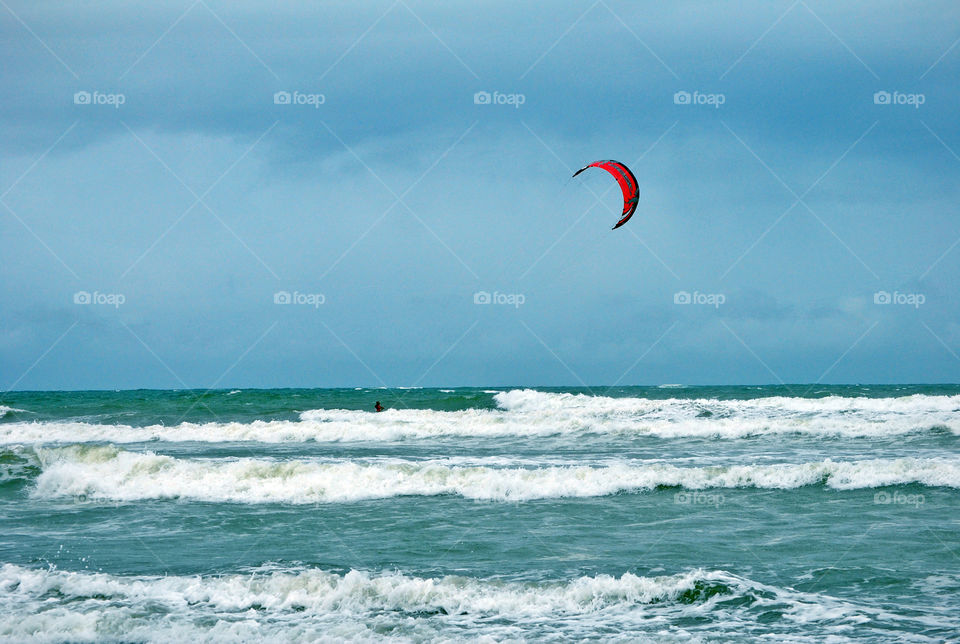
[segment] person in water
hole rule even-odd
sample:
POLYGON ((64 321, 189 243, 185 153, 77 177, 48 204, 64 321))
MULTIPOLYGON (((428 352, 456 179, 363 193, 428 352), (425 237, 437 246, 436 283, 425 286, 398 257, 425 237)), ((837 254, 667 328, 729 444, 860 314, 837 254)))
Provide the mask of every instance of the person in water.
POLYGON ((382 412, 385 408, 381 405, 380 401, 376 401, 375 408, 376 412, 382 412))

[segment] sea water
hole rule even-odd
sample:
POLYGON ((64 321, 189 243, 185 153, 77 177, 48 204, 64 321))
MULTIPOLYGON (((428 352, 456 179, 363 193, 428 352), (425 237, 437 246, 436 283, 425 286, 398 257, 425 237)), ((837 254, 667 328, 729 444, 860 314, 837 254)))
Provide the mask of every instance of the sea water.
POLYGON ((537 640, 606 639, 610 640, 939 641, 960 636, 960 386, 778 386, 774 387, 660 387, 257 390, 4 393, 0 401, 0 639, 4 641, 144 641, 537 640), (377 399, 388 409, 374 413, 377 399))

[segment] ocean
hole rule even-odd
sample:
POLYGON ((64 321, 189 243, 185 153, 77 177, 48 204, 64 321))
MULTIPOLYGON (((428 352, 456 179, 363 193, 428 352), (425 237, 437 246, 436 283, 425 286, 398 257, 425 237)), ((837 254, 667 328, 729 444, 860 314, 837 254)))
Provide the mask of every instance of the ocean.
POLYGON ((833 641, 928 642, 960 638, 960 386, 814 386, 664 387, 218 390, 211 391, 13 392, 0 398, 0 642, 421 641, 833 641), (373 413, 378 399, 387 411, 373 413))

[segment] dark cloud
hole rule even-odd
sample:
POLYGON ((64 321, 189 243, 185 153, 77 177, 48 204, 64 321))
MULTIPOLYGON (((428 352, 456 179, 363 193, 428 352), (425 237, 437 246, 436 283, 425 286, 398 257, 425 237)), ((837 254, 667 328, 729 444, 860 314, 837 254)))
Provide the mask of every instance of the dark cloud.
POLYGON ((960 266, 956 209, 960 168, 956 78, 960 61, 955 4, 843 6, 820 2, 724 4, 604 2, 596 5, 432 4, 407 1, 358 6, 188 2, 159 5, 14 3, 2 18, 0 225, 4 238, 2 377, 9 386, 76 320, 78 326, 18 383, 19 387, 170 386, 212 384, 249 348, 223 384, 256 385, 410 384, 431 368, 421 384, 673 382, 815 380, 856 342, 827 380, 957 380, 957 304, 952 294, 960 266), (568 171, 594 158, 617 158, 631 164, 642 184, 641 208, 629 228, 610 233, 617 197, 601 175, 566 183, 568 171), (121 307, 73 305, 77 291, 124 294, 121 307), (877 292, 924 294, 921 307, 874 303, 877 292), (324 295, 319 307, 273 304, 277 292, 324 295), (474 304, 477 291, 524 296, 520 306, 474 304), (76 91, 123 97, 121 106, 84 104, 74 103, 76 91), (675 303, 678 293, 724 296, 722 305, 675 303), (875 104, 875 91, 907 96, 905 104, 875 104), (307 96, 301 105, 276 104, 279 90, 307 96), (476 92, 507 96, 504 104, 475 104, 476 92))

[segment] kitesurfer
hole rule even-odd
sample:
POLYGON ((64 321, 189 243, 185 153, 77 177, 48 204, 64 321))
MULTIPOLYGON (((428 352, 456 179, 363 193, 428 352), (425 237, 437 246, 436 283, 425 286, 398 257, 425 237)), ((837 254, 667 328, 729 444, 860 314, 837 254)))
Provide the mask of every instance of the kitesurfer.
POLYGON ((382 412, 385 408, 381 405, 380 401, 376 401, 375 408, 376 412, 382 412))

